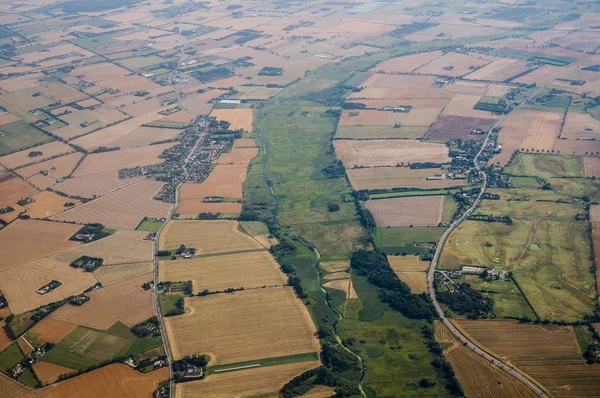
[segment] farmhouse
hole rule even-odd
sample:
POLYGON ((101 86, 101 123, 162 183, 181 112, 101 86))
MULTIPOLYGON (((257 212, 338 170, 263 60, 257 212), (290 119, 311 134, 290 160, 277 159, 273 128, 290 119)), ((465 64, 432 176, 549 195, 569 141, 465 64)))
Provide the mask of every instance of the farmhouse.
POLYGON ((461 274, 470 274, 481 275, 487 271, 488 275, 499 279, 503 279, 507 276, 507 272, 503 270, 494 269, 494 268, 481 267, 467 266, 463 266, 461 270, 461 274))

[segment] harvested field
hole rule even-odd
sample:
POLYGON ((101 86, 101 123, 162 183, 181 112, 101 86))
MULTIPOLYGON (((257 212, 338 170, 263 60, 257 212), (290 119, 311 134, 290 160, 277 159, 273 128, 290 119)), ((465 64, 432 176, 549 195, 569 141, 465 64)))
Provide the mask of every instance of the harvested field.
POLYGON ((458 320, 459 325, 478 341, 501 356, 508 359, 516 366, 547 388, 556 397, 591 397, 596 395, 600 384, 600 374, 591 366, 585 364, 572 326, 549 326, 526 324, 521 324, 516 321, 482 321, 458 320))
POLYGON ((428 108, 426 109, 411 109, 410 112, 398 112, 371 110, 354 110, 350 111, 346 110, 342 111, 342 115, 339 124, 341 126, 391 126, 398 124, 405 126, 429 126, 434 123, 441 109, 435 108, 428 108))
POLYGON ((242 129, 246 132, 252 132, 253 114, 253 109, 249 108, 239 108, 235 109, 214 109, 209 115, 215 117, 218 121, 224 120, 230 123, 230 130, 238 130, 242 129))
POLYGON ((600 139, 600 121, 596 120, 586 113, 567 112, 563 128, 560 134, 561 136, 571 140, 582 139, 600 139))
POLYGON ((271 234, 268 227, 264 223, 256 221, 240 221, 239 225, 239 229, 244 232, 253 237, 257 241, 264 247, 268 249, 273 245, 277 244, 278 240, 273 236, 271 234))
POLYGON ((254 139, 250 138, 239 138, 241 139, 236 139, 233 144, 233 148, 252 148, 257 147, 256 141, 254 139))
POLYGON ((585 174, 586 177, 593 177, 600 178, 600 158, 590 157, 585 157, 583 158, 585 174))
POLYGON ((7 298, 12 314, 19 314, 53 302, 59 301, 70 296, 79 294, 96 283, 96 279, 91 274, 50 259, 41 259, 4 271, 0 275, 0 289, 7 298), (52 280, 57 280, 63 284, 42 296, 35 291, 52 280))
POLYGON ((45 318, 34 326, 27 334, 27 337, 30 343, 42 344, 47 343, 57 344, 73 330, 78 326, 71 323, 60 321, 50 318, 45 318), (29 335, 33 335, 35 340, 31 339, 29 335))
POLYGON ((0 258, 0 272, 7 270, 32 261, 67 249, 79 245, 78 242, 67 240, 72 236, 82 227, 77 225, 37 220, 24 220, 20 219, 15 221, 0 231, 0 247, 2 247, 3 254, 0 258))
POLYGON ((239 214, 242 210, 242 204, 235 202, 204 202, 200 200, 192 199, 182 199, 177 209, 177 213, 184 214, 212 213, 233 214, 239 214))
POLYGON ((76 196, 84 198, 91 198, 104 195, 112 191, 142 180, 147 178, 143 176, 125 179, 118 179, 118 171, 109 171, 103 173, 93 174, 80 177, 70 178, 54 186, 53 190, 65 193, 71 196, 76 196))
POLYGON ((236 398, 261 396, 279 391, 283 385, 296 376, 306 371, 320 366, 320 361, 310 361, 276 366, 260 367, 238 371, 214 374, 203 380, 201 380, 178 384, 175 393, 175 398, 217 398, 236 397, 236 398))
POLYGON ((395 198, 375 200, 368 200, 365 205, 373 216, 378 227, 397 227, 420 226, 437 226, 442 220, 444 196, 424 196, 422 197, 415 197, 395 198))
POLYGON ((141 262, 139 263, 131 263, 115 265, 105 265, 96 270, 93 274, 99 282, 101 282, 103 286, 107 286, 128 280, 132 278, 151 273, 153 269, 153 262, 141 262))
POLYGON ((123 149, 144 146, 146 146, 156 142, 160 142, 174 139, 181 133, 182 129, 174 129, 161 127, 161 128, 148 127, 140 126, 123 136, 109 143, 110 147, 119 147, 123 149))
POLYGON ((528 128, 526 136, 521 145, 522 148, 531 150, 550 151, 553 147, 554 142, 560 134, 563 118, 563 114, 556 112, 534 112, 531 119, 531 123, 528 128))
POLYGON ((70 208, 63 205, 67 202, 71 202, 75 204, 75 206, 79 205, 81 201, 74 199, 66 198, 53 192, 47 191, 43 191, 32 197, 35 201, 24 206, 28 215, 32 218, 48 218, 64 211, 70 208))
POLYGON ((184 356, 199 353, 210 355, 212 364, 226 364, 256 359, 289 355, 319 351, 319 342, 315 335, 316 329, 304 304, 296 296, 292 287, 285 287, 259 289, 200 297, 186 298, 186 308, 190 311, 185 314, 165 319, 167 334, 171 344, 174 358, 180 358, 184 356))
POLYGON ((145 283, 152 280, 152 274, 146 274, 125 281, 95 290, 87 294, 92 299, 83 306, 63 306, 49 316, 53 319, 101 330, 106 330, 119 321, 130 327, 142 322, 154 315, 153 306, 153 289, 144 291, 141 286, 145 283))
POLYGON ((184 111, 181 111, 174 113, 164 117, 161 117, 160 120, 161 123, 176 123, 185 125, 191 122, 194 118, 192 115, 184 111))
POLYGON ((350 94, 347 98, 347 100, 352 100, 351 103, 358 99, 370 99, 375 100, 392 99, 396 100, 401 99, 432 99, 436 100, 452 98, 454 94, 446 90, 438 88, 366 88, 361 91, 350 94))
POLYGON ((49 158, 62 154, 66 154, 74 151, 74 149, 68 145, 60 141, 54 141, 49 143, 0 157, 0 164, 10 169, 24 166, 31 163, 43 161, 49 158), (41 156, 31 157, 28 154, 33 151, 43 152, 41 156))
POLYGON ((173 250, 178 248, 182 243, 187 247, 197 248, 196 255, 223 253, 250 250, 261 249, 264 247, 260 243, 248 235, 239 231, 237 221, 229 220, 203 220, 199 221, 177 220, 171 220, 163 230, 159 244, 160 250, 173 250))
POLYGON ((488 119, 449 115, 440 115, 437 120, 425 135, 426 138, 438 141, 447 141, 457 139, 472 139, 477 140, 485 138, 486 134, 471 134, 471 131, 476 130, 482 130, 487 132, 493 127, 496 122, 494 119, 488 119))
POLYGON ((145 262, 152 261, 154 257, 153 242, 149 240, 142 240, 148 232, 133 230, 120 230, 112 235, 99 240, 84 244, 68 250, 64 251, 52 256, 53 259, 68 264, 72 262, 83 255, 100 258, 104 260, 104 265, 109 265, 127 263, 145 262))
POLYGON ((168 214, 172 205, 152 199, 165 183, 148 180, 144 180, 140 182, 109 194, 68 211, 53 217, 54 220, 75 222, 83 224, 88 223, 101 223, 109 227, 127 229, 135 229, 141 220, 145 217, 162 218, 168 214))
POLYGON ((565 68, 551 65, 544 65, 529 73, 515 79, 511 82, 518 83, 527 84, 527 85, 535 83, 539 87, 543 86, 547 83, 554 79, 566 71, 565 68))
POLYGON ((236 89, 238 91, 240 99, 251 100, 266 100, 272 97, 280 91, 281 91, 281 88, 275 88, 260 86, 241 86, 236 89))
POLYGON ((409 73, 422 66, 442 56, 444 54, 440 51, 429 52, 421 53, 399 57, 390 59, 379 64, 371 70, 382 73, 398 74, 396 73, 409 73))
POLYGON ((448 149, 444 144, 427 143, 410 140, 370 140, 366 141, 334 140, 333 144, 336 150, 338 156, 344 163, 347 168, 353 167, 354 165, 371 167, 376 166, 395 166, 400 163, 428 162, 441 163, 445 163, 450 161, 448 154, 448 149))
POLYGON ((346 295, 346 299, 354 299, 359 297, 354 289, 351 279, 336 279, 338 280, 333 280, 323 284, 324 287, 343 291, 346 295))
POLYGON ((346 170, 350 183, 355 190, 367 189, 372 190, 376 189, 409 188, 438 189, 465 185, 466 180, 455 180, 445 178, 441 180, 427 180, 427 177, 435 176, 437 174, 442 174, 442 169, 411 169, 407 167, 376 167, 372 168, 366 168, 348 169, 346 170))
POLYGON ((250 160, 258 155, 258 148, 232 148, 231 152, 221 154, 218 160, 218 164, 249 164, 250 160))
POLYGON ((589 211, 590 217, 590 221, 593 222, 600 222, 600 205, 591 205, 589 211))
POLYGON ((408 285, 412 293, 415 294, 428 293, 427 280, 427 276, 425 272, 396 272, 396 274, 400 279, 402 281, 408 285))
MULTIPOLYGON (((41 397, 43 393, 39 390, 36 390, 26 387, 22 384, 2 373, 0 373, 0 396, 7 397, 32 398, 37 397, 41 397)), ((295 376, 291 376, 292 379, 295 376)))
POLYGON ((559 139, 555 140, 552 148, 555 152, 565 154, 581 155, 582 156, 595 153, 600 151, 600 140, 563 140, 559 139))
POLYGON ((344 271, 348 269, 349 267, 349 261, 328 261, 326 262, 322 262, 318 265, 328 272, 335 272, 344 271))
POLYGON ((153 145, 149 146, 98 153, 88 155, 74 173, 73 176, 77 177, 111 171, 118 171, 119 169, 163 163, 165 160, 158 157, 164 150, 173 146, 173 143, 167 143, 165 144, 153 145))
POLYGON ((59 376, 64 374, 68 374, 76 371, 65 367, 42 361, 37 361, 33 366, 35 373, 42 383, 45 385, 53 383, 58 380, 59 376))
POLYGON ((37 186, 41 189, 44 189, 54 184, 58 180, 70 175, 73 170, 84 155, 81 153, 78 152, 58 157, 16 170, 16 173, 26 179, 45 171, 48 175, 40 177, 44 177, 41 184, 37 186))
POLYGON ((280 269, 279 265, 268 251, 263 251, 249 252, 234 254, 225 254, 217 256, 199 257, 183 260, 161 261, 159 271, 159 280, 164 281, 183 281, 192 280, 194 292, 200 292, 206 289, 212 292, 229 288, 242 288, 246 289, 257 288, 264 286, 280 286, 286 284, 287 278, 280 269))
POLYGON ((34 187, 11 173, 6 173, 4 174, 0 174, 0 207, 5 207, 14 204, 21 199, 32 196, 38 191, 34 187))
POLYGON ((534 392, 522 383, 512 376, 492 365, 469 349, 459 344, 452 334, 448 331, 444 325, 437 321, 435 323, 435 334, 436 340, 440 343, 452 343, 450 347, 444 350, 444 355, 451 364, 461 385, 465 391, 466 396, 486 398, 504 397, 525 398, 533 398, 537 396, 534 392))
POLYGON ((445 76, 457 77, 465 75, 472 71, 471 67, 481 67, 490 63, 488 60, 464 54, 450 52, 428 63, 415 71, 415 73, 422 74, 442 75, 445 76))
POLYGON ((481 98, 479 95, 455 94, 443 112, 443 115, 452 115, 469 117, 473 118, 494 119, 500 119, 500 116, 487 111, 477 110, 474 108, 481 98))
POLYGON ((528 70, 527 63, 524 61, 504 58, 492 62, 492 63, 481 68, 465 76, 466 79, 475 80, 481 80, 502 82, 528 70))
POLYGON ((425 272, 429 266, 429 262, 420 260, 419 256, 410 255, 404 256, 388 256, 388 261, 392 269, 396 272, 425 272))
POLYGON ((182 199, 191 198, 202 198, 210 196, 219 196, 224 198, 237 199, 242 199, 242 187, 243 183, 246 179, 248 165, 244 164, 235 164, 233 165, 217 165, 212 171, 207 179, 201 183, 184 183, 180 191, 180 196, 182 199))
POLYGON ((57 116, 61 120, 68 124, 63 127, 56 129, 54 133, 64 139, 68 140, 75 139, 78 141, 83 141, 83 138, 77 138, 93 132, 106 126, 112 125, 116 126, 128 118, 128 115, 117 109, 111 108, 104 104, 93 109, 73 110, 69 113, 57 116))
POLYGON ((157 388, 159 383, 169 378, 169 371, 166 367, 145 374, 138 372, 126 365, 118 363, 106 366, 61 382, 46 392, 44 398, 77 398, 81 396, 81 391, 85 391, 87 396, 92 398, 113 397, 146 398, 150 397, 157 388))

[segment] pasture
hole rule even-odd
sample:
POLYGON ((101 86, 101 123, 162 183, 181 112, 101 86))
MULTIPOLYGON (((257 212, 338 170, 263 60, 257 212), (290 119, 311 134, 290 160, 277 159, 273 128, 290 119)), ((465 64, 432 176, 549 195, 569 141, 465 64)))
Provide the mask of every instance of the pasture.
POLYGON ((375 241, 377 246, 387 254, 425 254, 430 244, 437 241, 443 232, 445 228, 433 227, 399 227, 395 228, 377 228, 375 232, 375 241))
POLYGON ((421 197, 390 198, 386 199, 370 200, 365 203, 366 207, 374 217, 377 227, 420 227, 437 226, 442 221, 444 196, 425 196, 421 197))
POLYGON ((395 166, 399 164, 408 164, 418 162, 424 162, 445 163, 450 161, 448 154, 448 148, 442 144, 429 143, 410 140, 368 140, 364 141, 346 140, 335 140, 334 145, 337 155, 344 163, 347 168, 351 168, 355 166, 364 166, 368 167, 381 166, 395 166))
POLYGON ((509 166, 505 168, 505 173, 515 175, 541 177, 547 179, 555 177, 579 177, 584 175, 584 166, 583 162, 586 158, 582 158, 577 156, 561 155, 536 155, 520 153, 509 166))
POLYGON ((175 358, 198 353, 204 353, 211 356, 211 364, 225 364, 258 359, 319 351, 319 342, 315 336, 316 330, 308 311, 302 302, 296 298, 292 287, 276 287, 200 297, 186 298, 187 314, 165 318, 167 333, 175 358))
POLYGON ((485 346, 501 356, 509 360, 516 366, 547 388, 552 394, 558 397, 567 397, 594 396, 600 385, 600 375, 591 367, 585 364, 572 326, 549 326, 526 324, 521 324, 515 321, 485 321, 458 320, 459 325, 478 341, 485 346))

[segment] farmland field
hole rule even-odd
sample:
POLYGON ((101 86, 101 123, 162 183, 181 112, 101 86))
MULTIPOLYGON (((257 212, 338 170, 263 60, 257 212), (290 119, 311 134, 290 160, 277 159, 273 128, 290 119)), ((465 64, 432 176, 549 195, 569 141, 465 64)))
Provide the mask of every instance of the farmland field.
POLYGON ((584 157, 584 164, 585 176, 587 177, 591 177, 600 178, 600 159, 598 158, 588 157, 584 157))
POLYGON ((50 191, 43 191, 32 197, 35 201, 24 206, 27 212, 27 215, 33 218, 40 218, 38 219, 48 218, 54 215, 62 212, 68 209, 65 205, 65 203, 70 202, 75 206, 81 204, 81 201, 74 199, 69 199, 50 191))
POLYGON ((0 164, 1 164, 8 168, 12 168, 21 167, 33 162, 38 162, 46 160, 51 157, 72 152, 73 148, 60 141, 54 141, 52 142, 28 149, 0 157, 0 164), (33 151, 43 152, 41 156, 32 158, 28 154, 33 151))
POLYGON ((211 112, 210 116, 214 116, 218 120, 224 120, 232 124, 230 128, 234 130, 242 129, 246 132, 252 132, 253 113, 253 109, 247 108, 240 108, 236 109, 216 109, 211 112))
POLYGON ((117 171, 109 171, 96 174, 92 174, 80 177, 71 178, 67 179, 53 187, 54 191, 62 192, 72 196, 87 198, 104 195, 112 191, 140 181, 146 177, 136 177, 124 179, 119 179, 117 171))
POLYGON ((192 199, 183 199, 177 208, 177 212, 183 214, 213 213, 234 214, 239 214, 242 210, 242 204, 235 202, 203 202, 202 200, 192 199))
POLYGON ((38 191, 34 187, 11 173, 6 173, 4 174, 0 174, 0 206, 3 207, 14 204, 21 199, 32 196, 38 191))
POLYGON ((358 190, 363 189, 367 189, 371 190, 378 189, 405 188, 436 189, 453 187, 465 185, 466 180, 455 180, 446 178, 439 180, 427 180, 427 178, 443 172, 440 168, 428 169, 411 169, 407 167, 377 167, 375 168, 367 168, 347 169, 347 175, 354 189, 358 190))
POLYGON ((0 155, 4 155, 30 148, 53 141, 52 137, 22 121, 19 121, 0 126, 0 155))
POLYGON ((424 196, 426 197, 403 198, 393 198, 367 201, 366 206, 372 214, 378 227, 413 227, 436 226, 441 222, 444 200, 444 196, 424 196))
POLYGON ((401 163, 427 162, 444 163, 449 162, 448 150, 443 144, 425 143, 409 140, 373 140, 363 141, 335 140, 334 145, 338 156, 348 168, 355 166, 365 166, 369 167, 378 166, 395 166, 401 163))
POLYGON ((445 115, 441 115, 429 130, 425 136, 427 138, 438 141, 446 141, 460 138, 461 139, 482 139, 486 136, 482 134, 471 134, 471 130, 482 130, 487 132, 496 122, 495 120, 460 116, 445 115))
POLYGON ((258 153, 258 148, 234 148, 228 153, 224 153, 219 157, 218 162, 220 164, 248 164, 252 158, 254 158, 258 153))
POLYGON ((242 198, 242 185, 246 179, 248 164, 234 164, 232 165, 219 165, 215 167, 206 180, 201 183, 187 183, 182 186, 180 195, 182 199, 191 198, 203 198, 209 196, 218 196, 233 199, 238 199, 242 198))
POLYGON ((479 342, 503 357, 510 359, 513 364, 547 388, 556 397, 591 396, 595 394, 600 383, 600 377, 592 367, 586 366, 582 358, 575 334, 571 326, 548 326, 525 324, 520 324, 514 321, 478 321, 462 320, 458 323, 472 336, 479 342), (530 350, 532 346, 536 347, 535 353, 530 350))
POLYGON ((186 298, 186 307, 190 310, 186 314, 166 319, 167 332, 175 358, 200 352, 211 356, 211 364, 225 364, 255 359, 319 351, 319 342, 313 335, 316 331, 312 321, 304 305, 296 297, 291 287, 276 287, 278 288, 257 289, 229 294, 220 294, 203 297, 186 298), (195 335, 193 339, 185 338, 191 334, 195 335), (264 324, 270 324, 269 329, 264 329, 264 324), (225 325, 229 333, 223 333, 225 325), (275 318, 279 321, 272 323, 275 318))

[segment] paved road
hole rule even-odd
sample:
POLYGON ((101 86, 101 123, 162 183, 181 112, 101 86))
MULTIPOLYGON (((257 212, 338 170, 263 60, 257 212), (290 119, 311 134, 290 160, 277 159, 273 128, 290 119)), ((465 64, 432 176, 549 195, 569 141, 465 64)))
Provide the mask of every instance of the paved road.
MULTIPOLYGON (((501 369, 507 372, 525 384, 537 394, 541 397, 548 398, 547 394, 533 382, 523 374, 502 362, 481 349, 470 340, 459 330, 455 327, 445 315, 443 310, 437 300, 435 290, 433 286, 434 278, 439 259, 445 243, 450 234, 477 209, 487 188, 488 184, 487 174, 479 167, 478 160, 484 149, 488 143, 492 129, 498 126, 508 116, 506 115, 496 122, 486 137, 480 150, 474 158, 474 167, 479 173, 483 181, 480 192, 471 206, 465 212, 465 213, 451 224, 442 235, 437 245, 435 253, 428 270, 428 289, 431 300, 439 317, 444 324, 450 331, 462 344, 501 369)), ((521 102, 513 111, 517 110, 529 100, 533 98, 555 80, 570 72, 568 71, 550 81, 530 95, 527 99, 521 102)))

